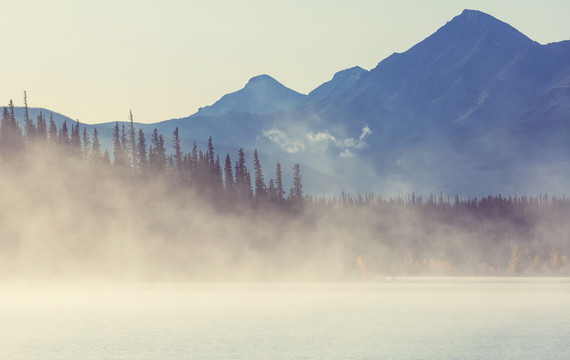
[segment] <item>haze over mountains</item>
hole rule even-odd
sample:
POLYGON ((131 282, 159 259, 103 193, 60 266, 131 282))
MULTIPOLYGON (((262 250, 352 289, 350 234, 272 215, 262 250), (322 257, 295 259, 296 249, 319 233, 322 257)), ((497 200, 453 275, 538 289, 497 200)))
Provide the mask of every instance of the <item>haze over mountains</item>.
MULTIPOLYGON (((405 52, 391 55, 369 71, 355 67, 338 72, 333 78, 306 95, 295 92, 267 75, 255 76, 240 90, 224 96, 214 104, 204 107, 189 117, 140 126, 147 135, 156 127, 168 140, 177 126, 184 140, 184 151, 190 151, 193 140, 203 143, 211 135, 219 153, 229 152, 233 159, 239 147, 260 150, 267 179, 273 175, 274 161, 291 164, 299 161, 306 170, 306 191, 316 193, 337 193, 341 190, 391 194, 415 191, 420 193, 437 192, 482 195, 490 193, 516 194, 546 192, 560 194, 570 190, 570 115, 570 40, 542 45, 530 39, 509 25, 479 11, 465 10, 423 41, 405 52)), ((113 124, 107 123, 96 127, 109 129, 113 124)), ((111 132, 103 129, 104 136, 111 132)))

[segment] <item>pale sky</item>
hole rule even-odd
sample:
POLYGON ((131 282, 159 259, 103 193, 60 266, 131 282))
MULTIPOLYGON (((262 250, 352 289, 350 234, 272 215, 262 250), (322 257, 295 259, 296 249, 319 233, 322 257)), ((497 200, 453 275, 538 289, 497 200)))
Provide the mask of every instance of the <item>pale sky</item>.
POLYGON ((7 104, 12 98, 17 106, 23 105, 23 91, 27 90, 29 106, 48 108, 85 123, 94 123, 127 120, 130 108, 137 122, 149 123, 192 115, 199 107, 211 104, 227 93, 241 89, 252 76, 269 74, 288 87, 302 93, 307 93, 332 77, 335 72, 357 65, 369 70, 393 52, 402 52, 430 35, 465 8, 481 10, 513 26, 532 39, 544 44, 570 39, 570 1, 566 0, 488 0, 389 1, 377 0, 260 0, 246 1, 230 0, 94 1, 64 0, 30 0, 26 1, 1 1, 0 36, 2 47, 0 58, 0 103, 7 104))

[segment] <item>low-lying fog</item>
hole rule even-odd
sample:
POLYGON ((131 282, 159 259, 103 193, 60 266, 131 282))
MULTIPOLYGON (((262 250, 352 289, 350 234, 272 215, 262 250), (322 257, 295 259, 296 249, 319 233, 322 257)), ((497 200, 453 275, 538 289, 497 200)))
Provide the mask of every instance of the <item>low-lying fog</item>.
POLYGON ((375 282, 346 283, 168 284, 23 284, 1 285, 0 312, 0 353, 8 359, 176 359, 300 359, 388 358, 393 359, 537 359, 568 359, 567 335, 570 331, 570 283, 568 279, 490 278, 447 278, 399 278, 375 282))
POLYGON ((374 199, 368 204, 333 202, 323 199, 308 199, 303 206, 280 208, 272 206, 231 203, 215 194, 202 194, 199 188, 177 186, 166 177, 136 178, 109 165, 95 165, 42 149, 28 152, 19 162, 0 165, 0 185, 3 191, 0 201, 0 279, 32 281, 40 280, 147 281, 310 281, 319 280, 336 281, 387 278, 404 275, 568 275, 570 207, 565 199, 561 204, 543 198, 520 205, 513 214, 492 207, 479 215, 437 199, 429 205, 407 205, 400 199, 379 202, 374 199))

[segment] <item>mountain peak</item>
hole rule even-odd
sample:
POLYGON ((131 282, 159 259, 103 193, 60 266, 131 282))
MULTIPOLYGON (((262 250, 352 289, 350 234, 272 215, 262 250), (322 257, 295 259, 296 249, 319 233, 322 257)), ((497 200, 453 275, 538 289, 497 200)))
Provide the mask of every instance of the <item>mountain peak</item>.
POLYGON ((245 86, 245 88, 248 88, 253 86, 262 85, 275 85, 284 86, 272 77, 266 74, 262 74, 262 75, 255 76, 250 79, 249 80, 245 86))
POLYGON ((354 66, 354 67, 343 70, 338 72, 334 74, 333 79, 337 78, 336 79, 348 77, 355 77, 357 78, 364 73, 368 72, 359 66, 354 66))
POLYGON ((446 34, 451 33, 456 36, 460 36, 464 39, 473 38, 481 39, 482 38, 487 38, 506 46, 516 48, 524 48, 536 43, 510 25, 488 14, 478 10, 465 9, 460 15, 456 16, 444 26, 438 30, 435 34, 446 34))
POLYGON ((215 116, 233 112, 245 112, 253 114, 264 114, 288 110, 301 104, 306 95, 298 93, 288 88, 270 76, 265 74, 251 77, 243 89, 225 95, 214 104, 200 109, 197 114, 203 116, 215 116))
POLYGON ((495 20, 499 21, 497 19, 490 15, 481 11, 477 10, 468 9, 464 9, 460 15, 458 16, 466 17, 472 19, 478 19, 476 18, 482 19, 486 18, 495 20))

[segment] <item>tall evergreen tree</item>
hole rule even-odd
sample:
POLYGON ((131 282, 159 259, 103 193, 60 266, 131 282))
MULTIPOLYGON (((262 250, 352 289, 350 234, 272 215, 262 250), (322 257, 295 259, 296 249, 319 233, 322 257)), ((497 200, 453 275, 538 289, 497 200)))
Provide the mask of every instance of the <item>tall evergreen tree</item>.
POLYGON ((50 143, 54 143, 53 144, 57 143, 57 135, 58 133, 56 125, 53 119, 53 114, 50 113, 49 130, 48 129, 49 139, 50 143))
POLYGON ((11 126, 14 131, 15 132, 19 132, 19 135, 22 136, 22 133, 20 128, 17 122, 15 115, 14 105, 12 100, 10 100, 9 105, 9 112, 10 122, 11 126), (19 130, 14 130, 17 129, 19 130))
POLYGON ((114 165, 118 167, 123 167, 125 164, 123 153, 121 138, 120 128, 118 123, 117 121, 113 129, 113 147, 114 161, 114 165))
POLYGON ((232 165, 229 154, 227 154, 225 160, 224 172, 225 178, 225 189, 227 194, 233 195, 235 191, 234 182, 233 178, 232 165))
POLYGON ((160 166, 160 169, 163 170, 166 168, 166 153, 165 142, 162 134, 161 133, 158 137, 158 158, 160 166))
POLYGON ((300 166, 298 163, 294 165, 293 189, 292 187, 291 192, 291 198, 293 202, 300 202, 303 200, 302 183, 302 176, 300 172, 300 166))
POLYGON ((198 176, 198 155, 196 142, 194 141, 190 160, 191 166, 191 173, 193 177, 197 178, 198 176))
POLYGON ((72 124, 72 130, 71 134, 70 147, 71 153, 74 157, 78 158, 82 157, 82 151, 80 134, 80 130, 79 121, 77 120, 74 127, 74 124, 72 124))
POLYGON ((138 136, 137 153, 138 165, 138 169, 139 173, 144 174, 146 173, 148 166, 147 158, 146 141, 144 134, 142 129, 139 129, 138 136))
POLYGON ((0 156, 2 157, 2 161, 6 156, 6 155, 10 150, 10 123, 8 111, 7 107, 3 107, 3 112, 2 119, 0 123, 0 156))
POLYGON ((10 152, 15 155, 16 154, 20 154, 23 152, 25 145, 24 138, 20 127, 16 119, 15 114, 14 105, 12 100, 10 100, 9 105, 9 111, 8 111, 10 127, 9 135, 8 135, 10 139, 9 144, 10 152))
POLYGON ((204 186, 204 184, 207 180, 207 172, 208 170, 206 162, 206 158, 201 149, 198 153, 197 170, 197 181, 199 185, 200 186, 204 186))
POLYGON ((266 189, 263 175, 260 162, 258 156, 257 148, 254 151, 254 166, 255 188, 255 196, 256 200, 260 200, 266 198, 266 189))
POLYGON ((149 166, 152 172, 157 175, 162 173, 164 171, 166 164, 166 152, 164 146, 164 141, 162 135, 157 132, 159 131, 155 128, 152 133, 151 138, 151 145, 149 151, 149 166))
POLYGON ((216 159, 213 168, 213 172, 212 174, 214 187, 216 191, 223 189, 222 170, 219 156, 216 156, 216 159))
POLYGON ((95 128, 93 132, 93 140, 90 155, 90 159, 92 162, 99 163, 101 160, 101 149, 99 141, 97 129, 95 128))
POLYGON ((0 123, 0 136, 6 136, 9 131, 10 125, 10 121, 7 107, 3 107, 3 114, 2 119, 0 123))
POLYGON ((82 136, 83 140, 83 156, 84 160, 88 160, 89 158, 90 152, 91 142, 88 132, 87 134, 87 129, 84 127, 82 136))
POLYGON ((241 147, 238 152, 238 159, 235 165, 235 184, 236 192, 241 199, 247 196, 247 186, 246 182, 247 178, 247 169, 245 165, 245 153, 241 147))
POLYGON ((129 147, 129 141, 124 122, 121 127, 121 138, 120 136, 121 144, 121 149, 123 161, 123 165, 126 167, 130 167, 131 161, 129 147))
POLYGON ((269 183, 267 190, 267 197, 270 202, 275 202, 277 197, 276 192, 276 188, 275 188, 273 179, 271 179, 270 178, 269 183))
POLYGON ((278 203, 283 203, 285 194, 284 187, 282 179, 282 170, 279 161, 276 165, 276 178, 275 182, 276 190, 275 188, 276 194, 276 199, 278 203))
POLYGON ((182 178, 183 171, 182 166, 183 161, 180 140, 178 127, 177 126, 174 132, 173 131, 173 135, 172 142, 173 140, 174 158, 174 163, 175 169, 177 176, 178 181, 184 180, 182 178))
POLYGON ((133 110, 130 110, 129 115, 129 128, 128 133, 130 149, 130 155, 132 168, 136 171, 137 168, 139 164, 138 157, 136 135, 133 118, 132 111, 133 110))
POLYGON ((47 140, 47 124, 42 112, 40 110, 40 112, 37 118, 36 135, 37 137, 40 141, 45 143, 47 140))
POLYGON ((67 125, 67 121, 65 120, 60 130, 58 138, 58 141, 62 149, 66 154, 69 153, 70 142, 67 125))
POLYGON ((214 171, 215 173, 214 164, 214 160, 215 156, 213 143, 212 141, 212 137, 210 136, 208 140, 207 150, 206 153, 205 157, 206 163, 210 168, 213 174, 214 171))
POLYGON ((252 183, 251 176, 250 172, 246 169, 245 180, 244 186, 245 194, 247 198, 252 199, 254 194, 253 193, 252 183))
POLYGON ((24 92, 24 107, 25 111, 24 116, 24 121, 25 135, 27 140, 32 142, 35 136, 35 130, 36 130, 33 122, 29 115, 27 100, 27 95, 25 90, 24 92))

